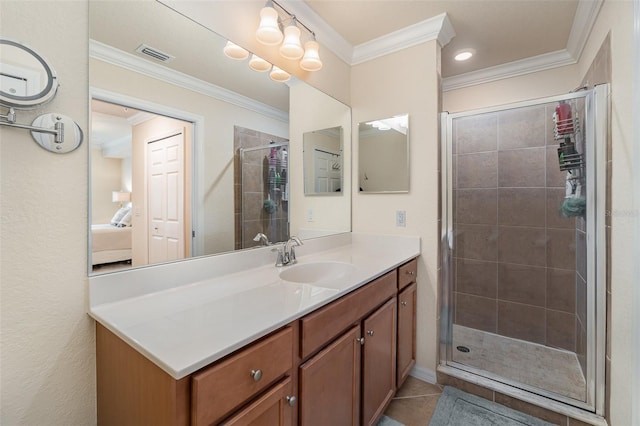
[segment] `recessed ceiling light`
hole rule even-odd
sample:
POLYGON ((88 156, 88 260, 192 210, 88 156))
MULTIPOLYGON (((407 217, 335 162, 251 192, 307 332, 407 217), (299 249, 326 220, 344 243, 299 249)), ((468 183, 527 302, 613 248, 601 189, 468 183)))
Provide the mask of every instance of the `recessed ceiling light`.
POLYGON ((459 51, 455 54, 454 59, 457 61, 465 61, 469 59, 475 54, 475 50, 473 49, 465 49, 459 51))

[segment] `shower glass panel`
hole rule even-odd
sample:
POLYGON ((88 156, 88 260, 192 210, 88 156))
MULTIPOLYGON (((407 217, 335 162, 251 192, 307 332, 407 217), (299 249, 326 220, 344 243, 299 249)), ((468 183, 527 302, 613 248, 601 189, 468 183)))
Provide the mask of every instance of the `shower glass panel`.
POLYGON ((443 339, 447 344, 441 356, 446 365, 524 390, 540 394, 582 408, 594 409, 595 392, 592 379, 596 371, 595 330, 595 280, 587 270, 592 260, 587 243, 589 229, 594 229, 594 178, 595 170, 589 163, 594 155, 587 146, 594 140, 594 106, 592 92, 581 92, 562 98, 558 97, 516 104, 511 106, 444 115, 446 133, 443 160, 447 176, 443 200, 443 247, 443 339))
POLYGON ((288 194, 289 188, 288 143, 275 143, 253 148, 240 148, 240 166, 241 182, 240 186, 241 208, 241 248, 247 248, 261 245, 260 241, 255 242, 254 237, 259 233, 265 234, 270 242, 279 242, 286 241, 289 237, 289 199, 288 194))

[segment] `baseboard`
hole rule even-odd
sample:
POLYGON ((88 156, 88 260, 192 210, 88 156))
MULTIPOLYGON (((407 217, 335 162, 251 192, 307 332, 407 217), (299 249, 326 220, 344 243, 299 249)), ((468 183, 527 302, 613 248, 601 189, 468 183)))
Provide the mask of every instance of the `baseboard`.
POLYGON ((414 366, 414 367, 409 374, 411 376, 429 383, 433 384, 437 384, 437 378, 435 370, 423 367, 418 366, 414 366))

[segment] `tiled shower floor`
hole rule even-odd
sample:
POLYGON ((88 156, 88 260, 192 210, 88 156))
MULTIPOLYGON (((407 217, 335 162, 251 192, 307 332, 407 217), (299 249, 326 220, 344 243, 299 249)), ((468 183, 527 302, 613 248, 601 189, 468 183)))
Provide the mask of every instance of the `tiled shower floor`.
POLYGON ((462 364, 478 368, 503 377, 582 401, 586 400, 586 386, 583 374, 577 358, 574 353, 465 327, 454 324, 453 329, 453 360, 462 364), (455 350, 460 345, 470 348, 470 352, 466 353, 455 350))

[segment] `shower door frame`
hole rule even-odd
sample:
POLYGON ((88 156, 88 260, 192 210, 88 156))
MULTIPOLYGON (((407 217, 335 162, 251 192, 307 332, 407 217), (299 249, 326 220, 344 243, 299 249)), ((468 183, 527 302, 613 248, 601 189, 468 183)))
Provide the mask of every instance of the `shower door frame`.
POLYGON ((605 226, 606 202, 606 168, 610 89, 607 83, 589 90, 455 113, 441 112, 441 200, 440 254, 441 263, 440 286, 439 361, 437 369, 442 372, 537 405, 543 405, 555 411, 580 419, 595 421, 593 413, 600 418, 604 416, 605 392, 606 308, 606 230, 605 226), (452 355, 453 329, 453 246, 454 242, 453 225, 453 177, 452 130, 453 120, 457 118, 532 106, 579 98, 585 98, 585 135, 587 211, 586 231, 587 257, 587 335, 586 402, 563 396, 499 376, 478 368, 455 362, 452 355))
MULTIPOLYGON (((244 157, 245 153, 249 152, 253 152, 263 150, 268 150, 272 148, 279 148, 286 147, 288 153, 290 142, 288 141, 284 142, 273 142, 269 144, 248 148, 239 148, 240 156, 241 178, 240 176, 241 188, 245 187, 244 186, 244 175, 242 171, 242 167, 244 164, 244 157)), ((242 195, 241 200, 242 212, 241 219, 244 223, 244 216, 245 212, 244 205, 244 198, 242 195)), ((287 159, 286 172, 287 170, 287 181, 289 181, 289 176, 290 170, 289 163, 289 159, 287 159)), ((243 242, 245 239, 245 234, 244 226, 241 227, 241 238, 243 242)), ((290 212, 287 206, 287 223, 288 227, 290 223, 290 212)), ((290 235, 290 231, 291 230, 287 229, 287 235, 290 235)), ((271 243, 276 243, 276 241, 271 241, 271 243)))

